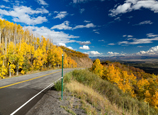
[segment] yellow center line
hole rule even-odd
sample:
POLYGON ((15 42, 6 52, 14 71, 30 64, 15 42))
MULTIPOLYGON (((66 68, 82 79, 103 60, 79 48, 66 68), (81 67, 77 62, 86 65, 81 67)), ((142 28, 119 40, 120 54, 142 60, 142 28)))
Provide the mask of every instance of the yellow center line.
POLYGON ((55 72, 44 75, 33 78, 26 80, 18 82, 4 86, 0 87, 0 89, 8 87, 22 83, 36 79, 49 75, 59 72, 61 71, 56 71, 58 72, 55 72))

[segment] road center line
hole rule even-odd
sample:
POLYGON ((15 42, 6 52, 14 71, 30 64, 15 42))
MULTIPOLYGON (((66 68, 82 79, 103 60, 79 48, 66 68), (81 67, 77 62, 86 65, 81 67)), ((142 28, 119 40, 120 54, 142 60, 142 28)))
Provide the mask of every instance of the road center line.
POLYGON ((4 86, 0 87, 0 89, 8 87, 22 83, 36 79, 49 75, 60 72, 61 71, 56 71, 58 72, 55 72, 47 74, 33 78, 26 80, 18 82, 4 86))

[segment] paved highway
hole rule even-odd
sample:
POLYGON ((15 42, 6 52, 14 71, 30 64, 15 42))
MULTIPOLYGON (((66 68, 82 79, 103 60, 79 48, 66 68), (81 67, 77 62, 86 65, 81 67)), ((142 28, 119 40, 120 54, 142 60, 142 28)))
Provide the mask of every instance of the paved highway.
MULTIPOLYGON (((40 93, 39 95, 29 102, 23 107, 22 107, 21 106, 25 103, 31 98, 37 94, 42 90, 57 80, 61 77, 61 69, 57 69, 59 70, 54 70, 37 73, 20 76, 7 79, 0 80, 0 115, 10 115, 11 113, 17 115, 23 115, 27 113, 30 108, 34 106, 39 100, 43 95, 45 92, 40 93), (22 108, 19 109, 20 110, 16 110, 20 107, 22 108)), ((72 69, 64 69, 64 74, 68 72, 74 70, 72 69)))

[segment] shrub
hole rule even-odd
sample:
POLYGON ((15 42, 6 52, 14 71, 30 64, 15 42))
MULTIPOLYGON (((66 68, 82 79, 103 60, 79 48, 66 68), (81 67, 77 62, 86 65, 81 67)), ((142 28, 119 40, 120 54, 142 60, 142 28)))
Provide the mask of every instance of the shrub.
MULTIPOLYGON (((111 103, 115 103, 118 107, 124 108, 127 111, 131 111, 133 114, 146 115, 148 114, 148 107, 146 103, 144 102, 139 101, 135 98, 133 98, 128 94, 123 93, 118 87, 108 81, 102 79, 98 76, 94 74, 86 69, 87 70, 74 70, 73 72, 66 74, 66 76, 64 78, 64 82, 70 82, 70 80, 75 80, 83 84, 92 88, 99 93, 108 98, 111 103)), ((158 112, 153 107, 149 107, 150 115, 154 115, 158 112)))

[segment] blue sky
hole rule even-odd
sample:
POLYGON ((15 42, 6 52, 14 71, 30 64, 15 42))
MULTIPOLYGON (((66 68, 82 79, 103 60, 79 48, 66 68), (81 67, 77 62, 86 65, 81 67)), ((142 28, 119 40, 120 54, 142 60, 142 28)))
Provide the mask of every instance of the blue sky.
POLYGON ((93 0, 0 0, 0 19, 3 19, 19 24, 25 28, 23 29, 29 28, 28 29, 32 30, 35 36, 40 36, 42 35, 50 39, 56 45, 63 45, 69 48, 82 52, 89 54, 89 56, 124 56, 147 55, 157 55, 158 53, 158 4, 158 0, 93 0))

